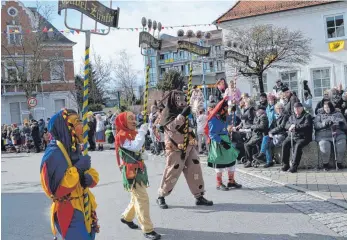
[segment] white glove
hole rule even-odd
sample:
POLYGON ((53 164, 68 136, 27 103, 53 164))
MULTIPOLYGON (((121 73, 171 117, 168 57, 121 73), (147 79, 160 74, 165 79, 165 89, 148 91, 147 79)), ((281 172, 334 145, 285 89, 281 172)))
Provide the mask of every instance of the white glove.
POLYGON ((147 133, 148 129, 148 123, 145 123, 141 125, 139 131, 141 131, 147 133))

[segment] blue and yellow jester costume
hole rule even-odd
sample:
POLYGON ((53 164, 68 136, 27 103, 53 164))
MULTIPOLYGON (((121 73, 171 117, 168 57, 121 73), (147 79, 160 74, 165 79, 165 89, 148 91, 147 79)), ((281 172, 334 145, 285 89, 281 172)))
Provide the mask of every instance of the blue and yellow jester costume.
POLYGON ((51 214, 51 226, 54 236, 56 236, 56 228, 65 240, 90 240, 95 239, 95 234, 98 230, 97 219, 95 210, 97 206, 94 196, 89 190, 89 188, 96 186, 99 180, 98 172, 94 169, 89 167, 91 163, 89 155, 83 157, 77 143, 82 137, 74 131, 81 128, 77 113, 72 110, 64 110, 60 111, 52 117, 48 125, 48 129, 54 140, 48 145, 42 160, 40 168, 42 188, 48 197, 52 199, 51 214), (83 192, 84 188, 88 188, 89 203, 86 204, 90 211, 84 212, 85 208, 83 192))

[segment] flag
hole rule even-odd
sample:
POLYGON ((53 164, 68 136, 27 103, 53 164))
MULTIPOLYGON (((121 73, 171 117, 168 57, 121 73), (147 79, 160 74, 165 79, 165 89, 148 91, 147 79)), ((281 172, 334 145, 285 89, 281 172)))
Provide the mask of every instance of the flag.
POLYGON ((42 32, 48 32, 47 26, 46 28, 45 26, 42 32))
POLYGON ((336 52, 344 49, 344 42, 345 44, 344 40, 340 40, 342 41, 338 41, 330 42, 329 45, 329 51, 334 52, 336 52))

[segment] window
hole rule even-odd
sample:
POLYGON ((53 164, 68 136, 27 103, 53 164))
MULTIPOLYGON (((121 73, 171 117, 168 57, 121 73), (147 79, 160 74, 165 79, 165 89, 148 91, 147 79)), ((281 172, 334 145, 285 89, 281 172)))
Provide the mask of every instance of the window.
POLYGON ((65 100, 66 99, 57 99, 55 100, 54 101, 55 109, 55 113, 60 111, 61 109, 66 107, 65 100))
POLYGON ((62 61, 54 61, 50 63, 51 71, 51 81, 63 81, 65 79, 65 75, 64 62, 62 61))
POLYGON ((297 72, 295 71, 293 72, 285 72, 281 73, 281 78, 282 82, 288 86, 291 91, 295 91, 298 95, 298 81, 297 72))
POLYGON ((224 71, 224 61, 219 60, 218 62, 217 60, 217 71, 222 72, 220 71, 224 71))
POLYGON ((330 16, 325 18, 326 22, 326 24, 327 38, 330 39, 342 37, 346 36, 345 35, 344 23, 344 19, 343 15, 336 15, 334 16, 330 16))
POLYGON ((28 69, 27 64, 24 64, 24 61, 18 61, 14 62, 11 60, 12 61, 7 61, 5 67, 6 75, 6 80, 11 82, 14 81, 18 80, 19 82, 22 78, 29 77, 25 75, 28 74, 28 69))
POLYGON ((209 62, 209 68, 211 72, 214 72, 214 62, 209 62))
POLYGON ((220 45, 216 46, 215 47, 215 53, 217 53, 217 54, 221 52, 221 50, 222 50, 220 45))
POLYGON ((8 43, 10 45, 20 45, 22 37, 21 32, 21 26, 12 25, 8 25, 7 27, 7 31, 8 43))
POLYGON ((325 90, 329 89, 331 88, 330 83, 330 69, 328 68, 324 68, 326 69, 317 69, 312 71, 312 77, 314 89, 314 96, 317 97, 322 97, 325 90))
POLYGON ((267 84, 268 86, 267 81, 267 74, 263 74, 263 82, 264 92, 268 92, 268 87, 267 84))
POLYGON ((160 56, 160 60, 164 60, 164 54, 161 54, 160 56))
POLYGON ((166 71, 166 69, 165 68, 161 68, 160 75, 163 75, 166 71))

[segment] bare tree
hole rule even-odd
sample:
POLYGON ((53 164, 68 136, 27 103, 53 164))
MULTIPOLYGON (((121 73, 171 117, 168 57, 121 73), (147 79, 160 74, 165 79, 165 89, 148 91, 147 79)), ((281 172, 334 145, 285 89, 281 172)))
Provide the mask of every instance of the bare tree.
POLYGON ((311 39, 305 37, 301 31, 290 31, 286 28, 282 28, 269 25, 259 25, 248 29, 234 29, 226 35, 227 45, 230 49, 239 53, 240 54, 230 54, 230 65, 238 70, 238 74, 249 77, 256 76, 258 77, 260 92, 264 93, 263 80, 263 73, 268 69, 274 68, 281 69, 291 68, 298 65, 304 65, 308 63, 310 59, 311 47, 311 39), (248 57, 246 61, 244 58, 248 57))
POLYGON ((117 59, 115 60, 114 73, 114 79, 113 84, 114 82, 118 89, 121 89, 121 96, 125 101, 129 106, 133 101, 134 99, 134 92, 135 88, 137 85, 137 80, 139 72, 134 69, 132 64, 131 61, 132 56, 128 54, 126 50, 121 50, 117 55, 117 59))
MULTIPOLYGON (((24 92, 27 99, 33 96, 34 92, 38 91, 38 87, 44 77, 44 75, 49 69, 52 77, 53 75, 56 79, 54 80, 64 79, 64 63, 61 61, 62 57, 62 51, 47 51, 47 47, 49 46, 49 41, 55 41, 62 35, 49 23, 52 19, 53 14, 56 10, 53 5, 41 4, 38 1, 36 8, 30 8, 34 22, 32 28, 21 31, 21 29, 10 29, 8 37, 8 41, 2 41, 1 45, 2 53, 1 57, 2 61, 2 69, 5 70, 7 77, 3 79, 3 84, 17 88, 24 92), (54 63, 54 67, 51 69, 52 63, 54 63)), ((14 25, 21 25, 27 21, 23 15, 19 15, 14 18, 14 25)))

